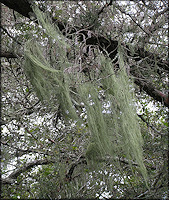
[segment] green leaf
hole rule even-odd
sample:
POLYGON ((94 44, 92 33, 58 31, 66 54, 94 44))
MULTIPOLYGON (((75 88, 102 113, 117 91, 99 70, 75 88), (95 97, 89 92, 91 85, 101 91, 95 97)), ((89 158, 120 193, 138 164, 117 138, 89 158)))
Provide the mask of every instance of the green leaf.
POLYGON ((26 92, 28 93, 29 92, 29 88, 26 88, 26 92))

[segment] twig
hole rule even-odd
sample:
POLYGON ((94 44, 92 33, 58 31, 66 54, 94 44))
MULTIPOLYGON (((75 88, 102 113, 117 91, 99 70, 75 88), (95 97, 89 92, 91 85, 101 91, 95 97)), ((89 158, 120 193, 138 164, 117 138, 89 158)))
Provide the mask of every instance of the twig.
POLYGON ((146 121, 142 115, 137 114, 140 119, 147 124, 148 127, 150 127, 156 132, 161 135, 165 135, 163 134, 152 126, 149 122, 146 121))
POLYGON ((123 13, 129 16, 138 27, 142 30, 149 36, 151 33, 149 33, 143 29, 141 25, 138 23, 136 21, 130 14, 125 12, 125 11, 120 8, 120 6, 117 6, 118 9, 123 13))
POLYGON ((0 57, 11 58, 17 58, 17 55, 11 52, 0 52, 0 57))
POLYGON ((36 153, 48 155, 52 155, 54 154, 50 154, 46 151, 47 152, 42 152, 38 150, 29 148, 25 149, 21 149, 17 147, 9 145, 7 140, 7 142, 5 142, 1 141, 1 144, 5 145, 18 151, 18 152, 22 152, 23 154, 32 153, 36 153))
POLYGON ((105 4, 98 13, 98 16, 103 12, 106 7, 107 9, 107 7, 112 5, 113 0, 110 0, 110 2, 105 4))
POLYGON ((148 190, 138 196, 134 198, 137 199, 141 197, 143 197, 150 191, 148 190))

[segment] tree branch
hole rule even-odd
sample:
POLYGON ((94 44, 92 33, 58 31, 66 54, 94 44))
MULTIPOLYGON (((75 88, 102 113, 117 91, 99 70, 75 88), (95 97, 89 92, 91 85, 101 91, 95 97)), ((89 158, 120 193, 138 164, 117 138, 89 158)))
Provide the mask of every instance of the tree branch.
POLYGON ((30 18, 30 14, 28 13, 33 13, 33 11, 31 7, 31 4, 29 0, 0 0, 1 4, 2 3, 11 9, 15 10, 16 11, 22 15, 28 18, 30 18))
POLYGON ((22 149, 15 146, 9 145, 7 140, 7 142, 1 141, 1 144, 5 145, 11 148, 16 150, 18 153, 19 154, 21 154, 18 156, 21 156, 25 154, 32 153, 36 153, 40 154, 53 156, 53 154, 49 153, 47 149, 45 152, 35 149, 32 148, 22 149))
MULTIPOLYGON (((166 95, 156 89, 150 82, 146 82, 144 79, 144 81, 139 78, 136 77, 134 80, 135 84, 136 84, 142 89, 155 100, 160 102, 165 105, 165 106, 169 108, 168 94, 166 94, 166 95)), ((134 73, 136 72, 133 72, 135 76, 139 76, 134 73)))
POLYGON ((113 0, 110 0, 110 2, 105 4, 98 13, 98 16, 103 12, 106 7, 107 9, 107 7, 112 5, 113 0))
POLYGON ((127 13, 123 10, 122 9, 120 6, 116 5, 116 6, 120 11, 120 12, 124 13, 124 14, 129 16, 138 27, 149 36, 151 34, 144 29, 143 28, 139 23, 137 23, 135 19, 128 13, 127 13))
POLYGON ((52 163, 56 162, 54 161, 56 160, 51 160, 46 159, 42 160, 37 160, 30 162, 26 164, 22 167, 21 167, 18 169, 14 170, 14 172, 13 172, 6 178, 2 179, 2 183, 9 183, 7 184, 11 183, 10 184, 14 182, 14 178, 15 179, 22 173, 38 165, 44 165, 52 163))
MULTIPOLYGON (((117 54, 118 41, 112 40, 113 39, 108 39, 101 35, 95 35, 93 34, 89 39, 88 35, 88 31, 86 30, 81 30, 80 31, 78 27, 74 27, 76 28, 71 29, 68 38, 71 34, 76 33, 78 29, 79 30, 78 32, 79 36, 80 34, 86 37, 86 45, 98 45, 101 50, 106 49, 109 54, 110 59, 114 59, 117 54)), ((32 12, 31 4, 27 1, 29 0, 0 0, 0 1, 10 8, 29 18, 30 18, 29 14, 27 13, 32 12), (24 8, 26 7, 27 9, 24 8)), ((144 81, 140 81, 138 75, 131 72, 136 78, 135 83, 141 87, 145 92, 156 100, 162 102, 165 106, 169 107, 169 103, 164 102, 164 98, 162 98, 160 94, 156 91, 154 87, 144 81)), ((142 58, 149 57, 149 59, 151 59, 153 65, 154 59, 154 54, 143 49, 138 47, 137 51, 136 49, 134 55, 133 56, 129 49, 128 51, 128 55, 133 57, 134 60, 137 61, 141 60, 142 58)), ((169 69, 168 62, 161 59, 162 58, 157 57, 157 65, 161 68, 169 72, 169 69)), ((62 23, 55 20, 61 32, 64 34, 64 27, 65 27, 62 23)), ((80 41, 83 41, 84 39, 83 37, 79 37, 80 41)), ((109 4, 106 5, 111 5, 112 1, 111 0, 109 4)))
POLYGON ((87 164, 86 160, 82 155, 77 161, 72 163, 70 168, 67 173, 66 176, 65 175, 67 181, 71 181, 72 179, 72 175, 76 166, 78 166, 80 164, 87 164))
MULTIPOLYGON (((17 55, 12 52, 0 52, 0 57, 11 58, 17 58, 17 55)), ((21 56, 21 55, 20 54, 20 56, 21 56)))
POLYGON ((147 127, 151 127, 152 129, 153 130, 159 134, 159 135, 163 135, 161 132, 156 129, 151 125, 147 122, 143 116, 144 115, 141 115, 137 114, 140 119, 147 124, 147 127))

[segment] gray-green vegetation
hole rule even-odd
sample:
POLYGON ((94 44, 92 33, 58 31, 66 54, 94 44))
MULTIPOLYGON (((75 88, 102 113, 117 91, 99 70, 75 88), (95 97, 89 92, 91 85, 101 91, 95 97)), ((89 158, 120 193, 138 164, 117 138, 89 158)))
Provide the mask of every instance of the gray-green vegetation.
MULTIPOLYGON (((76 198, 148 198, 167 198, 167 139, 167 96, 161 96, 160 90, 166 89, 168 67, 166 63, 167 56, 166 43, 166 21, 161 12, 166 13, 166 4, 162 2, 158 4, 146 2, 129 2, 125 3, 131 13, 126 10, 123 3, 103 2, 73 2, 71 3, 57 2, 36 2, 31 5, 27 2, 36 17, 28 20, 21 26, 16 22, 12 28, 16 30, 17 38, 8 34, 9 39, 3 38, 2 46, 7 53, 16 45, 16 52, 11 52, 12 58, 2 55, 2 112, 2 198, 33 198, 37 199, 76 198), (131 9, 133 8, 138 11, 138 16, 133 16, 131 9), (154 27, 155 15, 159 21, 158 27, 154 27), (18 46, 18 41, 23 41, 20 50, 18 46), (152 27, 156 28, 150 37, 152 27), (163 37, 155 35, 160 33, 164 33, 163 37), (148 29, 148 24, 152 19, 152 24, 148 29), (161 6, 162 12, 156 9, 161 6), (143 20, 138 22, 134 17, 143 20), (125 21, 124 15, 129 16, 125 21), (152 5, 154 11, 150 10, 152 5), (130 23, 130 30, 127 24, 130 23)), ((22 21, 23 17, 16 12, 18 21, 22 21)))

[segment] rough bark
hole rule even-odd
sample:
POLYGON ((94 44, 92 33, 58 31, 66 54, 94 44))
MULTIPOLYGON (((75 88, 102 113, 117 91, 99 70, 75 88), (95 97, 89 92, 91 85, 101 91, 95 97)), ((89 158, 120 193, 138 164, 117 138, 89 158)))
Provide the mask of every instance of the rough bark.
POLYGON ((29 13, 34 11, 32 10, 31 5, 29 0, 0 0, 1 4, 2 3, 11 9, 15 10, 16 11, 22 15, 26 17, 30 18, 30 17, 29 13))
MULTIPOLYGON (((0 52, 0 57, 11 58, 17 58, 17 55, 12 52, 0 52)), ((20 56, 21 56, 21 55, 20 54, 20 56)))
POLYGON ((164 104, 165 106, 169 108, 168 94, 164 94, 156 89, 152 84, 144 81, 138 80, 140 79, 135 79, 135 81, 134 82, 143 90, 150 96, 155 100, 160 102, 164 104))
POLYGON ((56 162, 53 160, 43 159, 45 160, 36 160, 28 163, 24 165, 24 166, 17 169, 12 172, 8 177, 1 179, 3 185, 4 184, 10 184, 15 183, 17 177, 22 173, 38 165, 44 165, 56 162))

